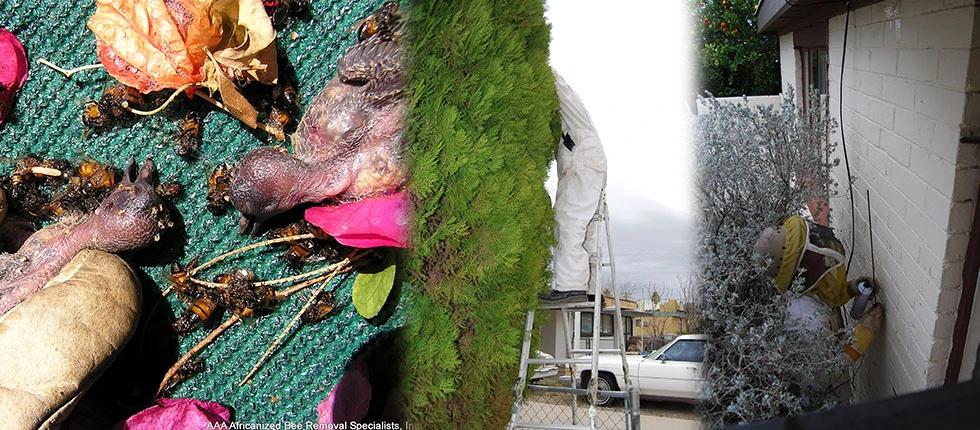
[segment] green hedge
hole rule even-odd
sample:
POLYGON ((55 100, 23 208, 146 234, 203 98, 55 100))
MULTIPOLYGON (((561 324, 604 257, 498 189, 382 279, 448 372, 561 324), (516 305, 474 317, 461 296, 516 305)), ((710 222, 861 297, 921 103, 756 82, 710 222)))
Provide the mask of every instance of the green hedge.
POLYGON ((553 216, 544 184, 558 138, 557 99, 548 60, 549 29, 541 0, 468 0, 451 3, 437 0, 412 0, 407 2, 411 38, 408 86, 411 101, 407 131, 413 190, 416 199, 415 238, 408 262, 413 284, 421 287, 410 295, 413 310, 407 338, 406 387, 408 421, 420 428, 503 428, 507 423, 526 310, 536 305, 536 295, 548 288, 553 216))

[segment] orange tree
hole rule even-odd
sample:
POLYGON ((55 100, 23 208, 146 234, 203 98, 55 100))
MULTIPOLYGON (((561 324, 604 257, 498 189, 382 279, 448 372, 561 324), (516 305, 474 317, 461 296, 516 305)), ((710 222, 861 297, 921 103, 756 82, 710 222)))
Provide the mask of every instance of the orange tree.
POLYGON ((696 54, 699 76, 698 93, 711 92, 715 97, 765 95, 779 94, 780 88, 778 42, 776 36, 769 34, 759 34, 756 19, 757 0, 693 0, 692 6, 695 16, 696 54))

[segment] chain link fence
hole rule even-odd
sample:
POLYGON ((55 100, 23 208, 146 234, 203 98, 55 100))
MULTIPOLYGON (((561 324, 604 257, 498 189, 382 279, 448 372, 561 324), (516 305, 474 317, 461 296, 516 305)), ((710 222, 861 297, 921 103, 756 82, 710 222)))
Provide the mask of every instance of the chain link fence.
MULTIPOLYGON (((590 403, 587 396, 577 396, 577 407, 573 407, 573 394, 547 392, 528 389, 523 396, 523 406, 521 410, 521 422, 542 424, 585 425, 589 424, 589 411, 590 403)), ((621 430, 627 429, 626 410, 622 399, 612 399, 606 406, 597 406, 596 429, 621 430)), ((561 380, 556 376, 535 380, 534 384, 558 387, 571 387, 567 377, 561 380)))

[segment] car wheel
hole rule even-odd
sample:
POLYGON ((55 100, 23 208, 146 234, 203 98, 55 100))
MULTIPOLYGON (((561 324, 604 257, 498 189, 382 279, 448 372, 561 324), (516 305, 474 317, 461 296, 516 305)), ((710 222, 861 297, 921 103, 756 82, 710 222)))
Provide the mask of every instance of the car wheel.
MULTIPOLYGON (((600 373, 597 381, 597 391, 614 391, 618 389, 613 376, 605 373, 600 373)), ((613 402, 614 398, 607 396, 597 394, 595 405, 598 406, 607 406, 613 402)), ((583 378, 582 387, 584 388, 588 388, 590 380, 583 378)), ((589 396, 587 394, 587 401, 589 396)))

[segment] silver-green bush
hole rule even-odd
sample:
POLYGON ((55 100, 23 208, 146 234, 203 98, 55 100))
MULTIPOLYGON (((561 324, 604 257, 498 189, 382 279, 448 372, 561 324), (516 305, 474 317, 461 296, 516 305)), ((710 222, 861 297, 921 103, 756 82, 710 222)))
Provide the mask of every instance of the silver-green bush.
POLYGON ((700 207, 697 258, 700 266, 698 293, 702 314, 701 329, 712 338, 707 352, 706 399, 702 406, 706 421, 713 426, 765 419, 829 407, 837 403, 832 384, 844 378, 848 364, 841 347, 849 340, 845 332, 803 333, 784 327, 786 301, 802 289, 799 278, 787 295, 779 295, 765 270, 766 261, 751 249, 762 229, 781 224, 786 217, 800 212, 812 196, 828 196, 837 188, 829 170, 838 162, 829 158, 834 146, 829 140, 837 125, 824 111, 816 94, 808 99, 815 100, 804 113, 795 103, 792 88, 788 88, 778 105, 748 108, 747 101, 737 104, 719 101, 709 96, 701 101, 709 109, 698 116, 696 123, 697 196, 700 207))

